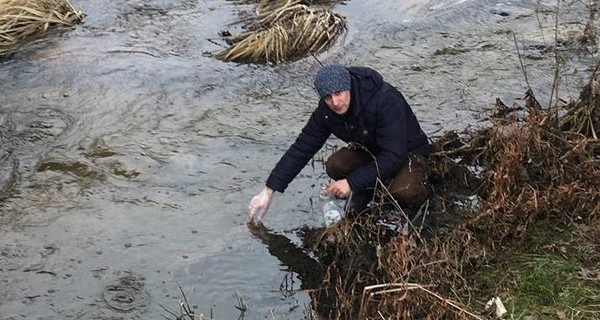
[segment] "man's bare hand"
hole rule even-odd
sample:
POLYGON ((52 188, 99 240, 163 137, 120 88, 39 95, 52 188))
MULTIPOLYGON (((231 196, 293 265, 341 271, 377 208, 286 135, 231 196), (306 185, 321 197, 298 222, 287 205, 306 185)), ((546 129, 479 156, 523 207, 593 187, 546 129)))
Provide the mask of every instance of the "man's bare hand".
POLYGON ((348 183, 347 179, 343 179, 331 183, 326 186, 325 191, 325 195, 334 195, 335 197, 342 198, 348 198, 351 192, 351 189, 348 183))

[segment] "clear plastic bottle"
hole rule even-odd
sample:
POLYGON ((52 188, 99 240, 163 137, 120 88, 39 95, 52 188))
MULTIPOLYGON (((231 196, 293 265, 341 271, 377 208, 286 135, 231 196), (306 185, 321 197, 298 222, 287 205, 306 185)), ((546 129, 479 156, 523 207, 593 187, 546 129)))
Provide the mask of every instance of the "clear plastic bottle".
POLYGON ((340 205, 336 202, 336 198, 332 196, 322 196, 325 202, 323 205, 323 214, 325 227, 328 227, 342 219, 344 212, 340 205))

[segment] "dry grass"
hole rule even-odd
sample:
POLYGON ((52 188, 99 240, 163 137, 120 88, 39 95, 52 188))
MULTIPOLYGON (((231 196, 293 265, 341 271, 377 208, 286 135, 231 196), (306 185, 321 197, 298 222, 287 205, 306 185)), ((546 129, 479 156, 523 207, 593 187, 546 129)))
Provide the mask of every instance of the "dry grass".
POLYGON ((77 22, 81 21, 83 14, 75 9, 68 0, 3 0, 0 4, 0 56, 6 54, 15 50, 20 44, 38 34, 47 31, 52 25, 71 25, 77 22))
POLYGON ((569 110, 567 115, 561 118, 559 125, 565 130, 570 130, 590 138, 598 139, 600 134, 598 124, 600 124, 600 101, 597 99, 600 88, 600 84, 596 81, 592 81, 583 88, 578 102, 569 104, 568 108, 569 110), (585 108, 579 107, 585 104, 585 108))
MULTIPOLYGON (((490 315, 483 310, 484 302, 499 293, 517 305, 522 315, 533 314, 539 305, 527 305, 523 292, 527 295, 527 301, 543 301, 550 285, 544 281, 551 278, 544 267, 532 267, 538 274, 523 274, 516 287, 506 283, 500 270, 496 283, 491 279, 486 285, 480 281, 483 268, 494 270, 493 264, 506 261, 500 254, 527 256, 530 251, 537 254, 560 246, 555 237, 546 237, 529 250, 522 242, 532 244, 531 237, 541 225, 551 230, 569 230, 568 234, 579 234, 578 230, 598 230, 600 226, 600 144, 594 129, 600 126, 596 105, 600 99, 600 91, 594 78, 583 90, 579 100, 557 110, 541 110, 530 92, 525 107, 502 113, 502 117, 494 118, 492 127, 481 129, 465 137, 450 133, 434 142, 436 151, 430 159, 434 173, 432 181, 437 192, 431 211, 440 218, 453 218, 423 232, 416 225, 408 235, 389 233, 379 222, 390 202, 389 194, 383 190, 368 215, 346 220, 324 231, 314 246, 317 252, 326 252, 330 266, 324 286, 332 286, 334 290, 322 290, 323 294, 335 295, 334 319, 460 319, 488 319, 490 315), (525 110, 525 114, 515 115, 518 110, 525 110)), ((561 299, 561 308, 575 310, 579 307, 574 301, 585 301, 589 307, 584 318, 600 319, 597 301, 588 301, 590 295, 581 292, 598 292, 597 283, 579 280, 572 270, 595 270, 594 261, 600 258, 597 253, 573 255, 562 263, 571 274, 564 274, 565 288, 552 287, 555 299, 544 310, 561 299), (574 295, 565 300, 564 294, 574 295)), ((597 249, 597 241, 585 234, 576 240, 597 249)), ((583 316, 574 311, 567 313, 578 320, 583 316)))
POLYGON ((345 28, 345 19, 325 8, 312 9, 302 1, 296 0, 289 0, 285 1, 262 1, 257 4, 257 16, 250 21, 246 27, 249 31, 228 39, 233 45, 216 55, 219 60, 247 63, 279 63, 294 60, 306 56, 311 53, 318 53, 330 47, 345 28))
POLYGON ((487 145, 477 160, 487 167, 479 195, 484 201, 480 212, 472 215, 473 224, 479 224, 485 221, 486 231, 494 241, 500 241, 505 238, 522 237, 532 223, 540 219, 554 219, 563 224, 597 221, 600 210, 600 162, 598 158, 600 143, 594 130, 600 123, 597 117, 586 116, 596 112, 596 103, 600 98, 600 92, 596 89, 591 97, 584 93, 580 100, 569 105, 566 116, 559 116, 560 110, 546 112, 535 111, 521 124, 508 127, 504 122, 497 125, 487 132, 487 145), (568 117, 570 126, 566 127, 564 123, 568 117), (587 115, 576 118, 573 115, 587 115))

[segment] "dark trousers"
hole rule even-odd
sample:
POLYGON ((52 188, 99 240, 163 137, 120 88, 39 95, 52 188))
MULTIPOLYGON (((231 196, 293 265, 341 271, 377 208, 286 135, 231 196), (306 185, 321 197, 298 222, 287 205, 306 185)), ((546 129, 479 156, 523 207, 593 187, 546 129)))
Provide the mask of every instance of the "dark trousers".
MULTIPOLYGON (((429 198, 430 192, 427 183, 428 167, 425 158, 422 156, 409 153, 404 165, 390 181, 382 181, 386 186, 391 195, 403 209, 416 210, 429 198)), ((360 166, 367 164, 373 160, 371 154, 361 148, 343 147, 331 155, 326 162, 326 169, 328 176, 335 180, 340 180, 345 178, 360 166)), ((358 195, 358 198, 365 198, 365 194, 371 199, 374 191, 363 191, 362 195, 358 195)), ((365 208, 359 208, 363 205, 366 207, 367 202, 358 205, 357 211, 361 211, 365 208)), ((352 197, 357 196, 354 190, 352 197)))

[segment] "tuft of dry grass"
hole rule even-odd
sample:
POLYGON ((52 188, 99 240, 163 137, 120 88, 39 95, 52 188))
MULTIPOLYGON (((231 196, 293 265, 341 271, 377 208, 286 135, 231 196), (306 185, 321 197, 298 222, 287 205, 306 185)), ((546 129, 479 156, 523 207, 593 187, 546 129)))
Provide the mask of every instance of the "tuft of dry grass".
POLYGON ((317 53, 325 50, 332 45, 345 28, 345 19, 325 8, 311 8, 302 1, 298 0, 286 0, 284 1, 261 1, 257 6, 257 16, 252 19, 246 27, 248 31, 228 39, 232 43, 230 47, 218 53, 216 57, 221 60, 230 62, 253 63, 280 63, 297 59, 312 53, 317 53))
MULTIPOLYGON (((344 219, 338 224, 325 230, 313 247, 319 256, 329 256, 329 276, 322 284, 334 288, 321 294, 335 294, 334 318, 389 319, 488 319, 490 315, 483 307, 487 299, 497 294, 519 306, 512 309, 531 315, 536 299, 551 291, 564 308, 576 308, 578 299, 587 298, 582 292, 598 292, 596 284, 574 279, 573 270, 587 270, 585 274, 595 274, 595 254, 585 254, 540 262, 559 260, 571 274, 565 276, 565 287, 551 286, 544 280, 553 277, 543 266, 531 268, 538 273, 525 272, 516 286, 501 279, 502 274, 484 284, 475 276, 505 260, 501 255, 507 249, 511 255, 532 252, 539 254, 539 250, 522 244, 532 244, 531 237, 542 225, 550 226, 550 230, 568 230, 574 234, 581 230, 598 230, 600 223, 600 143, 594 132, 600 125, 597 115, 597 103, 600 99, 600 90, 590 89, 598 80, 593 76, 589 86, 585 87, 579 100, 564 106, 567 110, 541 110, 531 94, 526 106, 512 111, 528 110, 522 117, 506 111, 492 121, 493 125, 474 132, 462 140, 457 134, 448 134, 433 143, 436 149, 430 159, 434 177, 431 181, 437 191, 431 210, 435 216, 433 228, 423 230, 411 224, 409 233, 387 234, 380 222, 392 200, 386 189, 379 184, 380 194, 370 210, 353 219, 344 219), (568 300, 561 293, 573 295, 568 300)), ((588 301, 585 305, 592 307, 584 317, 598 319, 597 300, 588 301)), ((545 241, 541 247, 552 248, 558 245, 545 241)), ((587 234, 586 244, 594 237, 587 234)), ((592 253, 598 244, 593 241, 592 253)), ((397 206, 395 212, 403 212, 397 206)))
POLYGON ((69 26, 82 20, 83 13, 75 9, 69 0, 5 0, 0 3, 0 56, 4 55, 13 51, 22 43, 31 38, 37 34, 45 32, 53 25, 60 25, 69 26))

